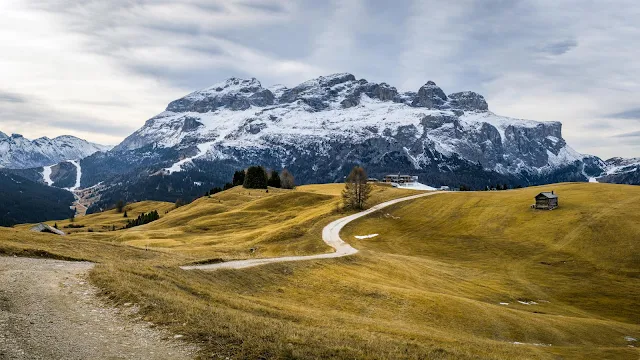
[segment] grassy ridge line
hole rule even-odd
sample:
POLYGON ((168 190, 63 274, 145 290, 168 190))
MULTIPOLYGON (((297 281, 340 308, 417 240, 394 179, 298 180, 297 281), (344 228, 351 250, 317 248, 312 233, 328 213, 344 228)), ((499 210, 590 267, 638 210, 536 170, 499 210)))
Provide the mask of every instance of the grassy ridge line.
POLYGON ((392 200, 376 205, 369 209, 334 221, 323 228, 322 235, 322 240, 329 246, 334 249, 334 252, 321 254, 302 256, 288 256, 272 258, 253 259, 232 261, 212 264, 182 266, 181 269, 186 270, 194 270, 213 271, 221 269, 240 269, 269 264, 285 262, 302 261, 337 258, 355 254, 359 251, 342 240, 339 235, 342 228, 350 222, 397 203, 412 200, 426 196, 434 195, 436 193, 425 193, 392 200))

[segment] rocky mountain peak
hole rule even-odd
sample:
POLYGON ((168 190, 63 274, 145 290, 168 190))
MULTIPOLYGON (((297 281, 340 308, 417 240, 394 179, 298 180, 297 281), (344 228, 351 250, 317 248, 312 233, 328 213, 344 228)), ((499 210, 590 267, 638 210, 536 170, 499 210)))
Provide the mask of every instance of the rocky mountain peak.
POLYGON ((8 139, 8 136, 4 133, 0 131, 0 140, 8 139))
POLYGON ((219 108, 225 107, 234 110, 247 110, 251 105, 260 106, 273 105, 275 97, 271 91, 263 88, 260 82, 256 78, 246 79, 242 79, 233 77, 221 82, 213 85, 209 87, 192 93, 180 99, 174 101, 169 104, 166 110, 173 112, 195 112, 204 113, 217 110, 219 108))
POLYGON ((446 95, 443 90, 439 87, 433 81, 429 81, 420 88, 415 99, 414 99, 411 106, 418 107, 424 107, 428 108, 437 109, 441 108, 448 100, 446 95))

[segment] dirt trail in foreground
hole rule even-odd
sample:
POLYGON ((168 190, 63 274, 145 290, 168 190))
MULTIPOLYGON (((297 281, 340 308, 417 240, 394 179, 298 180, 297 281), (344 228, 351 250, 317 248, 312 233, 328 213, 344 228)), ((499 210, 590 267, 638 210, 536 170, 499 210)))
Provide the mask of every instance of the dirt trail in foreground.
POLYGON ((87 283, 87 274, 94 264, 83 262, 71 262, 43 259, 17 258, 0 257, 0 359, 174 359, 192 359, 197 349, 182 343, 169 334, 149 327, 148 323, 132 319, 131 315, 135 313, 135 307, 121 310, 105 306, 95 295, 97 290, 87 283))

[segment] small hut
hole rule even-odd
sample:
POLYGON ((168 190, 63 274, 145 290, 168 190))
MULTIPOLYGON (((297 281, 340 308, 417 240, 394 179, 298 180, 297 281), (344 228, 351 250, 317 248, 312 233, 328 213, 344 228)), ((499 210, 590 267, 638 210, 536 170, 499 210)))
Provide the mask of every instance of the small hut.
POLYGON ((40 223, 32 227, 30 230, 34 232, 49 233, 50 233, 63 236, 66 234, 64 232, 48 225, 40 223))
POLYGON ((553 191, 551 192, 542 192, 538 194, 535 198, 535 203, 532 207, 536 208, 534 209, 553 210, 559 206, 558 197, 553 191))

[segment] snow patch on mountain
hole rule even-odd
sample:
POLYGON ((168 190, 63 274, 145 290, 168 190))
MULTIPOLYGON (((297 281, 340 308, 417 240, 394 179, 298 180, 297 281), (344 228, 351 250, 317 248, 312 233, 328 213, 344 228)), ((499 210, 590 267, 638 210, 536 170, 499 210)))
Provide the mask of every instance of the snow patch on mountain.
POLYGON ((602 175, 614 175, 621 174, 638 171, 638 168, 640 168, 640 158, 630 158, 628 159, 617 157, 609 159, 605 162, 606 166, 605 173, 602 175))
POLYGON ((65 189, 71 192, 74 192, 80 188, 81 186, 82 171, 81 166, 78 160, 69 160, 71 161, 67 161, 76 167, 76 180, 74 186, 70 188, 65 189))
POLYGON ((183 159, 177 162, 170 167, 164 170, 169 174, 182 171, 183 170, 183 166, 189 163, 193 163, 193 160, 204 156, 214 143, 215 142, 207 142, 209 143, 197 144, 198 152, 196 155, 183 159))
POLYGON ((48 165, 50 166, 45 166, 44 165, 42 174, 44 182, 49 186, 52 186, 54 182, 51 178, 52 171, 52 167, 55 165, 48 165))

